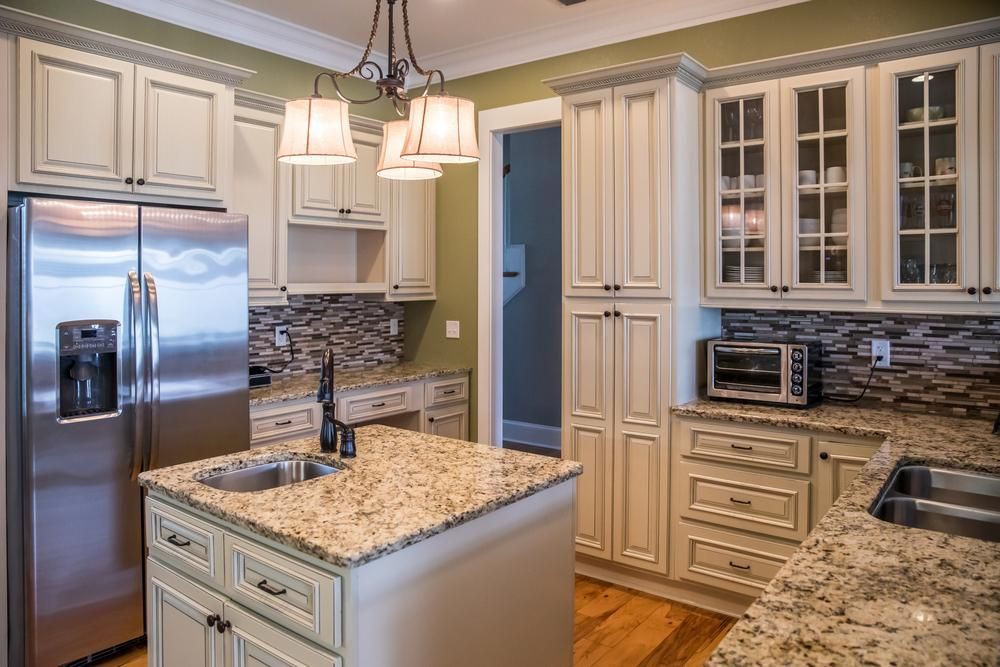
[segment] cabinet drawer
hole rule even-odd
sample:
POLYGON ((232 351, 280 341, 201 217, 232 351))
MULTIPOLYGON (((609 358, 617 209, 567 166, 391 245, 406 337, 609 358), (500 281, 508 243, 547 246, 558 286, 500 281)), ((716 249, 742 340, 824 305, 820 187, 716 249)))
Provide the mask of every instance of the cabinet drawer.
POLYGON ((458 401, 464 401, 468 400, 468 377, 462 377, 433 381, 428 381, 425 385, 425 408, 429 408, 458 401))
POLYGON ((343 663, 339 656, 320 651, 297 638, 278 629, 266 622, 232 604, 226 604, 224 615, 226 620, 230 622, 232 637, 230 646, 233 656, 230 664, 239 665, 255 665, 279 667, 305 665, 312 667, 342 667, 343 663))
POLYGON ((793 540, 802 540, 809 531, 809 498, 810 482, 725 468, 695 464, 680 460, 676 468, 679 497, 676 504, 682 517, 793 540))
POLYGON ((796 547, 680 522, 675 533, 674 572, 682 579, 712 586, 748 596, 758 596, 794 551, 796 547))
POLYGON ((251 442, 270 441, 277 439, 290 439, 296 436, 305 436, 318 431, 320 414, 317 403, 297 403, 294 404, 252 411, 250 416, 251 426, 251 442))
POLYGON ((418 409, 413 398, 412 388, 406 387, 398 389, 370 393, 344 398, 338 401, 337 408, 337 417, 350 424, 371 420, 379 417, 407 412, 418 409))
POLYGON ((201 580, 222 586, 224 581, 222 556, 223 552, 223 532, 211 525, 192 515, 151 498, 146 498, 147 531, 146 540, 150 554, 201 580))
POLYGON ((333 648, 341 646, 341 580, 338 576, 318 570, 302 562, 227 533, 225 537, 225 590, 230 597, 267 618, 321 645, 333 648))
POLYGON ((681 454, 688 457, 782 471, 808 474, 810 469, 810 454, 811 440, 810 436, 790 431, 775 431, 708 422, 681 420, 678 440, 681 454))

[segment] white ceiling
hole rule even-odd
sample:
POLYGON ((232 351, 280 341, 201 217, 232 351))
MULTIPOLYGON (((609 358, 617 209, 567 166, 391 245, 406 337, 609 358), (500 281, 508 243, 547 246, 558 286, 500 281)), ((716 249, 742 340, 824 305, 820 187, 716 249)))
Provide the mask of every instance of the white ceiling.
MULTIPOLYGON (((804 1, 800 0, 591 0, 567 7, 554 0, 412 0, 409 6, 412 39, 421 67, 441 68, 450 79, 507 66, 804 1)), ((252 46, 341 71, 353 67, 368 36, 376 0, 100 0, 105 3, 252 46)), ((385 5, 376 47, 379 62, 384 59, 387 14, 385 5)), ((403 51, 401 8, 397 1, 397 48, 403 51)))

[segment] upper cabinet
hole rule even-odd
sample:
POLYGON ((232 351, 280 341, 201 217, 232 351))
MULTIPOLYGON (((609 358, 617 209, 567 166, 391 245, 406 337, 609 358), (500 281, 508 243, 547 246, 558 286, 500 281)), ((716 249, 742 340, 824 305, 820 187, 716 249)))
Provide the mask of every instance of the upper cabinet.
POLYGON ((1000 44, 993 44, 980 48, 981 100, 980 135, 981 139, 981 210, 980 269, 981 279, 980 298, 985 303, 1000 303, 1000 44))
POLYGON ((395 301, 412 300, 428 300, 436 298, 435 289, 436 264, 435 260, 436 242, 435 197, 436 183, 433 179, 412 181, 396 181, 390 185, 390 210, 388 234, 389 249, 388 264, 388 298, 395 301))
POLYGON ((977 49, 967 49, 889 62, 879 65, 880 123, 881 136, 879 154, 883 264, 882 298, 886 300, 956 302, 975 303, 979 302, 980 277, 978 195, 978 104, 977 49))
POLYGON ((670 268, 668 251, 669 229, 667 212, 668 164, 667 130, 668 84, 664 79, 565 96, 563 133, 564 149, 564 292, 567 296, 668 297, 670 268))
POLYGON ((16 183, 22 184, 213 201, 225 201, 230 165, 232 90, 221 84, 162 71, 22 37, 18 40, 17 151, 16 183))

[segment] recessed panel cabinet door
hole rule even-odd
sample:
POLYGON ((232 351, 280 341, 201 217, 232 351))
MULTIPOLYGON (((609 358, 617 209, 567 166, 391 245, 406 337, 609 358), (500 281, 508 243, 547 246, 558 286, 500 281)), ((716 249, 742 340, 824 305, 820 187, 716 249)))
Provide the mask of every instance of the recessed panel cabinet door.
POLYGON ((237 606, 227 603, 225 607, 225 617, 230 625, 226 632, 228 646, 227 667, 298 667, 302 665, 313 667, 342 667, 341 657, 315 649, 308 643, 261 620, 237 606))
POLYGON ((387 222, 388 199, 388 180, 377 176, 377 168, 382 139, 382 133, 356 130, 352 134, 357 156, 357 161, 342 168, 343 176, 341 186, 340 206, 345 209, 344 214, 351 222, 383 226, 387 222))
POLYGON ((435 295, 435 250, 436 246, 435 209, 435 181, 395 181, 390 187, 391 198, 389 240, 390 244, 389 263, 389 298, 394 300, 415 299, 433 299, 435 295))
POLYGON ((435 435, 460 440, 468 440, 468 432, 469 412, 467 403, 461 403, 451 406, 427 410, 425 414, 426 419, 425 432, 435 435))
POLYGON ((983 303, 1000 303, 1000 43, 980 47, 981 99, 980 125, 981 149, 981 235, 980 250, 981 278, 980 297, 983 303))
POLYGON ((133 64, 25 39, 18 39, 18 103, 17 182, 66 187, 73 187, 130 193, 133 187, 125 181, 132 175, 133 100, 135 68, 133 64))
POLYGON ((617 297, 669 297, 669 224, 666 199, 668 191, 667 102, 668 90, 666 80, 615 87, 614 92, 615 172, 614 211, 615 265, 613 290, 617 297))
POLYGON ((225 650, 226 636, 216 631, 215 620, 222 622, 224 601, 198 585, 152 561, 147 560, 147 609, 148 663, 150 667, 222 667, 225 663, 225 650))
POLYGON ((614 465, 614 561, 665 574, 669 560, 667 556, 668 502, 666 489, 667 471, 667 430, 669 335, 669 306, 664 304, 628 303, 617 302, 615 306, 615 376, 614 465))
POLYGON ((566 96, 563 102, 563 246, 564 295, 569 296, 610 296, 613 281, 614 249, 614 185, 613 114, 611 89, 566 96))
POLYGON ((135 193, 215 200, 223 200, 225 196, 225 175, 228 168, 231 131, 231 110, 224 85, 144 67, 136 67, 135 147, 135 193))
POLYGON ((613 306, 611 302, 565 300, 564 305, 563 332, 563 406, 562 457, 583 463, 583 473, 577 480, 576 517, 575 523, 577 551, 604 558, 611 558, 612 494, 612 459, 613 413, 611 376, 613 360, 613 306))
POLYGON ((819 440, 815 449, 817 458, 816 489, 817 498, 814 507, 816 512, 813 525, 820 520, 850 484, 878 447, 876 444, 849 443, 823 440, 819 440))

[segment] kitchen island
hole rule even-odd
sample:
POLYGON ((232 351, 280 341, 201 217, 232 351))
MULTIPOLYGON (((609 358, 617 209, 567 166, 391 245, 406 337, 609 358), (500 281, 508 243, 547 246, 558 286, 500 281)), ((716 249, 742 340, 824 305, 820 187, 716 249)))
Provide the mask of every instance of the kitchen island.
POLYGON ((381 426, 357 429, 358 457, 349 460, 319 451, 318 439, 310 438, 143 473, 139 480, 147 490, 148 599, 147 622, 151 665, 242 663, 253 658, 268 664, 379 665, 571 665, 574 565, 572 479, 582 472, 579 464, 381 426), (282 461, 303 461, 335 467, 336 473, 253 492, 225 491, 201 481, 229 471, 282 461))
POLYGON ((908 528, 875 518, 868 511, 895 469, 901 462, 1000 474, 1000 436, 991 435, 989 421, 828 404, 804 410, 704 400, 675 408, 674 415, 881 439, 885 441, 721 643, 709 661, 709 665, 908 665, 997 664, 1000 650, 1000 543, 928 530, 908 528))

